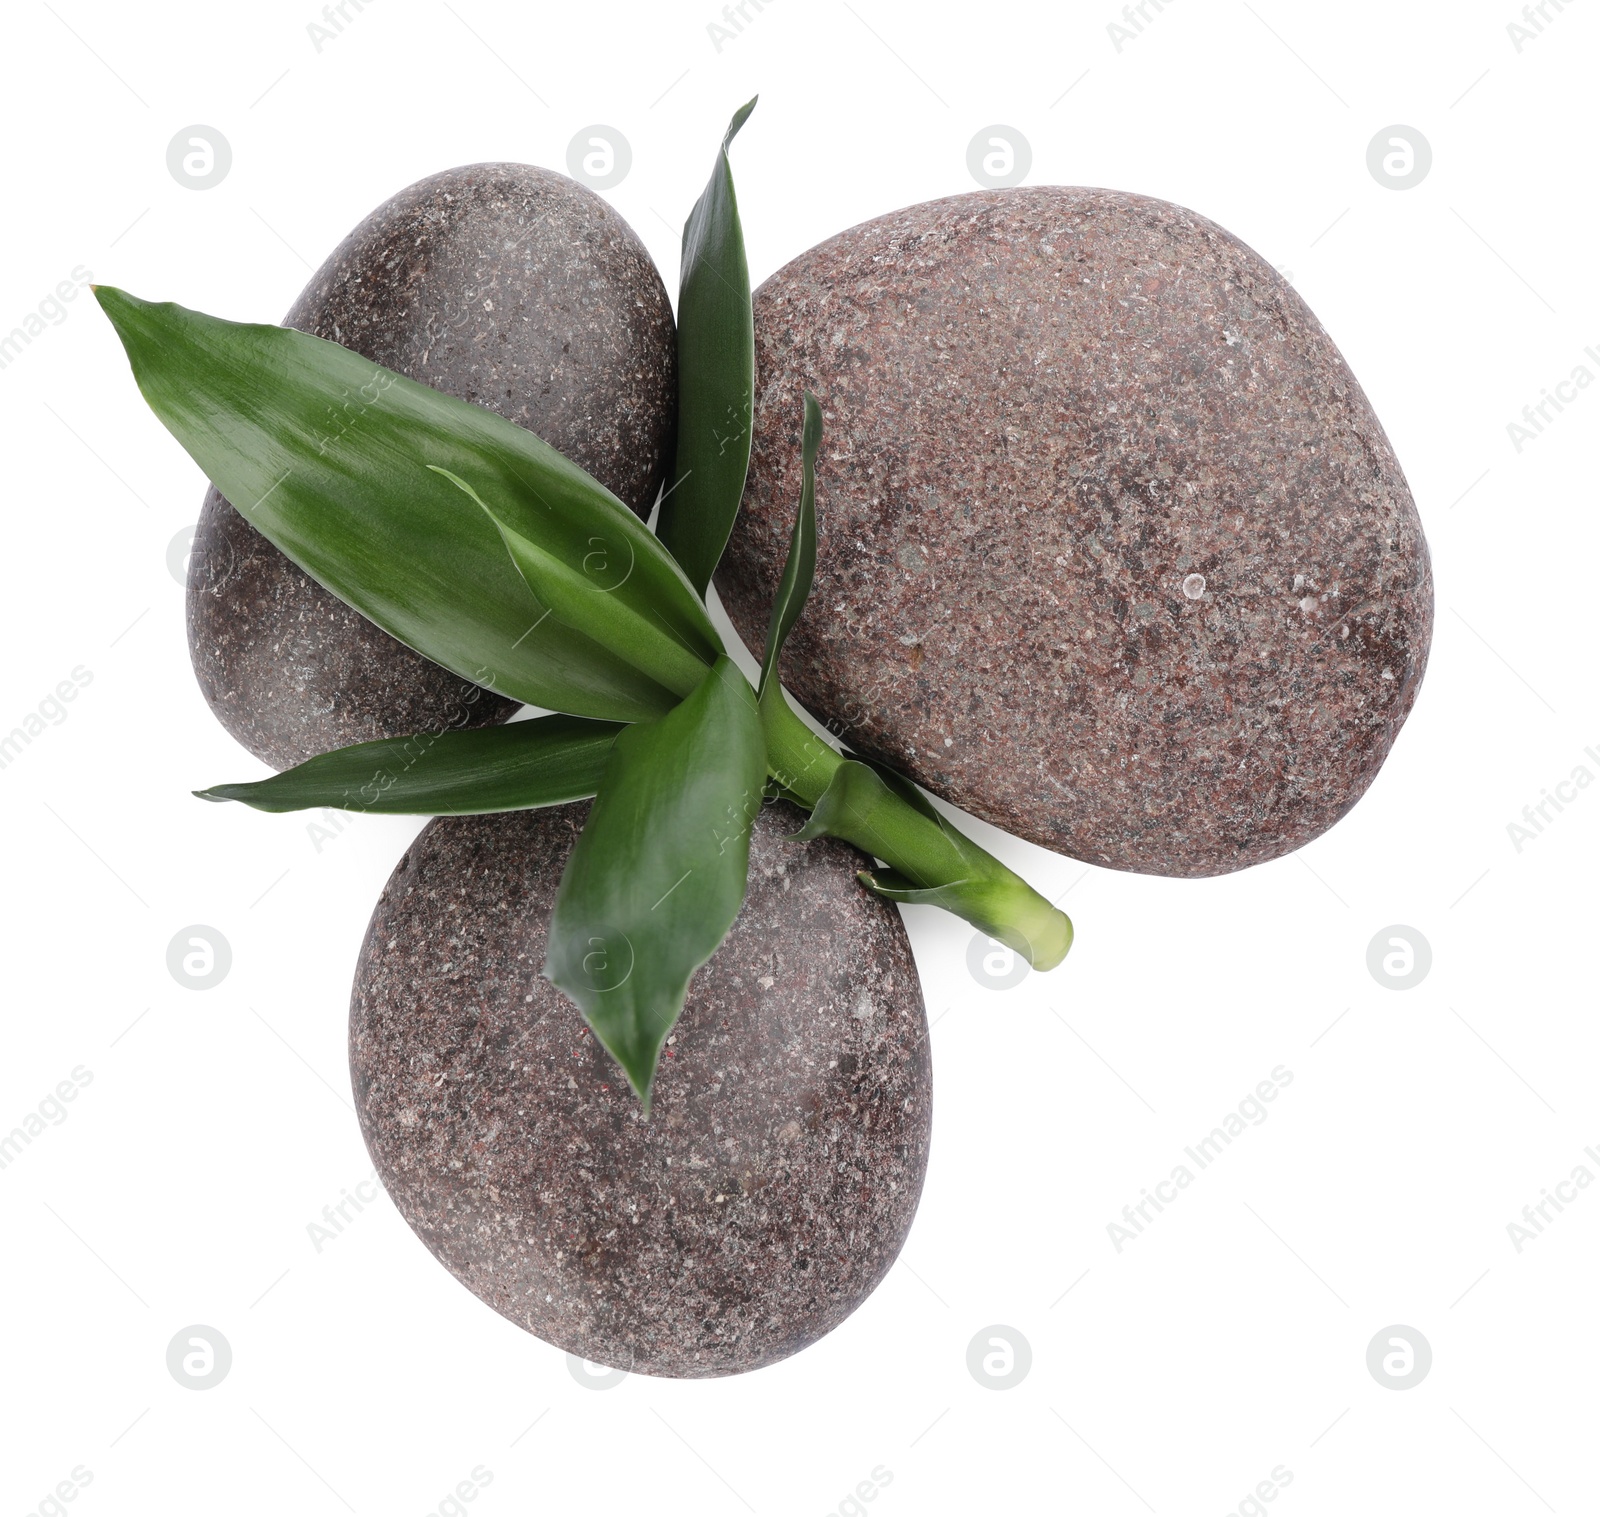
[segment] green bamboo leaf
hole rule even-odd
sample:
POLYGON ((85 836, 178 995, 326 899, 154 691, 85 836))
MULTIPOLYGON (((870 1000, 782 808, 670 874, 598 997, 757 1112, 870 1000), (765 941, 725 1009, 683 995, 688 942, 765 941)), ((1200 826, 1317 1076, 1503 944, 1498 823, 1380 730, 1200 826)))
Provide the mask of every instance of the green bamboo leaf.
POLYGON ((696 595, 651 533, 604 487, 537 437, 487 410, 416 384, 338 345, 287 328, 233 323, 103 286, 95 292, 125 347, 141 391, 160 419, 241 513, 312 577, 398 639, 461 676, 525 702, 589 717, 628 721, 658 716, 674 705, 673 693, 537 602, 509 557, 497 527, 429 464, 472 478, 520 532, 568 564, 580 566, 600 538, 611 564, 633 565, 625 587, 602 585, 652 607, 683 640, 713 658, 718 650, 696 595))
POLYGON ((743 494, 750 453, 754 378, 754 331, 748 268, 728 152, 730 144, 756 105, 754 98, 733 115, 709 181, 686 222, 683 233, 677 343, 679 400, 673 483, 660 508, 656 530, 702 597, 724 550, 743 494))
MULTIPOLYGON (((662 620, 641 610, 637 604, 607 590, 609 581, 630 579, 626 567, 612 563, 606 545, 596 537, 592 553, 576 568, 517 530, 466 481, 435 464, 428 467, 445 477, 477 503, 495 524, 512 559, 535 597, 561 620, 584 631, 604 647, 679 695, 686 696, 698 686, 712 663, 674 636, 662 620)), ((720 653, 720 641, 706 618, 704 632, 720 653)), ((694 606, 704 612, 697 599, 694 606)))
POLYGON ((818 399, 808 390, 804 392, 804 412, 802 454, 802 491, 788 554, 772 607, 760 681, 760 697, 765 699, 770 688, 777 688, 779 659, 784 642, 803 609, 813 585, 817 553, 815 509, 815 462, 821 439, 822 417, 818 399))
POLYGON ((730 660, 721 657, 695 692, 667 716, 628 728, 616 739, 593 809, 562 877, 550 923, 545 975, 577 1004, 590 1027, 621 1065, 647 1112, 659 1050, 681 1010, 691 976, 716 950, 738 914, 746 888, 750 826, 761 804, 766 753, 752 689, 730 660))
POLYGON ((320 755, 264 781, 214 786, 194 794, 211 801, 239 801, 267 813, 326 808, 383 814, 463 815, 534 808, 582 799, 595 794, 614 741, 624 725, 562 715, 551 715, 498 727, 426 733, 353 745, 320 755))

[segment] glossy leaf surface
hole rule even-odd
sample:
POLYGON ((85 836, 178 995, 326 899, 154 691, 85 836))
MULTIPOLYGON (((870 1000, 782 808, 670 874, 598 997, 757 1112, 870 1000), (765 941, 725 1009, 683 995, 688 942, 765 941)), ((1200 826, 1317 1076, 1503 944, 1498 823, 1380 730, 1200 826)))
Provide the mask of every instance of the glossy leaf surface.
POLYGON ((318 756, 259 782, 220 785, 194 793, 212 801, 238 801, 268 813, 327 808, 382 814, 462 815, 535 808, 587 798, 595 793, 621 725, 562 715, 552 715, 502 726, 421 734, 354 745, 318 756))
POLYGON ((664 718, 630 727, 617 738, 590 816, 565 869, 551 918, 545 974, 578 1005, 590 1027, 622 1066, 647 1111, 659 1049, 681 1011, 691 976, 715 951, 740 911, 746 887, 750 828, 761 803, 767 758, 753 690, 729 659, 721 658, 694 693, 664 718))
POLYGON ((817 555, 815 505, 815 463, 822 432, 821 408, 815 396, 809 390, 804 393, 804 414, 802 448, 802 490, 789 550, 773 604, 762 665, 760 692, 763 699, 778 686, 780 656, 784 642, 803 609, 813 585, 817 555))
POLYGON ((615 564, 632 564, 629 585, 687 642, 702 634, 703 608, 653 534, 604 487, 537 437, 485 409, 412 382, 336 344, 288 328, 234 323, 100 286, 95 291, 126 349, 141 391, 158 416, 237 510, 314 579, 401 641, 468 680, 544 708, 625 722, 660 715, 674 705, 674 694, 538 602, 511 561, 494 521, 430 465, 473 480, 517 530, 579 570, 598 537, 615 564))
POLYGON ((732 117, 707 186, 688 217, 683 233, 677 343, 679 397, 676 451, 669 489, 661 505, 656 530, 699 593, 704 594, 729 537, 743 492, 750 454, 755 362, 753 318, 748 268, 728 152, 730 144, 757 104, 754 98, 732 117))
POLYGON ((694 647, 673 631, 648 600, 628 592, 638 565, 629 559, 616 562, 611 548, 599 537, 592 539, 589 552, 575 565, 518 530, 508 519, 503 505, 490 505, 469 482, 437 466, 429 466, 469 496, 495 524, 510 555, 533 595, 559 619, 579 628, 611 652, 679 695, 688 695, 700 682, 722 646, 698 599, 691 602, 705 625, 694 627, 694 647))

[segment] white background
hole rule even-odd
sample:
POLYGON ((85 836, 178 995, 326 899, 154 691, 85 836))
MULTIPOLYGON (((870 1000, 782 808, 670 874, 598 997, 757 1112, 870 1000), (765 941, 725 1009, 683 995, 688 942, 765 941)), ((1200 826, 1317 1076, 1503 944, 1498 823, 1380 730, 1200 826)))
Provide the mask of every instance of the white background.
POLYGON ((979 833, 1075 916, 1079 941, 1062 969, 998 993, 973 983, 962 923, 918 911, 909 918, 934 1028, 934 1158, 903 1263, 839 1331, 778 1367, 718 1383, 630 1379, 603 1393, 455 1284, 382 1201, 317 1253, 306 1225, 369 1173, 344 1071, 347 988, 368 913, 415 826, 366 817, 317 852, 304 819, 199 804, 191 787, 263 772, 211 719, 191 676, 168 542, 195 519, 204 481, 140 401, 110 327, 84 296, 0 372, 7 569, 0 730, 9 730, 80 664, 93 682, 1 775, 6 941, 0 1132, 82 1064, 93 1082, 0 1176, 0 1504, 21 1517, 81 1465, 73 1513, 433 1513, 481 1465, 474 1514, 612 1509, 824 1517, 882 1466, 871 1513, 1229 1513, 1282 1465, 1273 1513, 1594 1511, 1597 1187, 1516 1252, 1506 1226, 1600 1146, 1594 960, 1598 786, 1517 852, 1506 826, 1600 747, 1592 632, 1599 585, 1592 388, 1518 453, 1506 425, 1600 346, 1594 271, 1596 11, 1569 3, 1517 51, 1512 4, 1174 0, 1118 52, 1105 2, 935 9, 906 0, 774 0, 717 51, 712 0, 535 8, 488 0, 374 0, 318 53, 311 0, 239 7, 20 0, 7 10, 0 332, 21 321, 71 271, 237 319, 278 321, 325 253, 380 200, 431 171, 486 158, 562 166, 578 129, 606 122, 633 144, 633 171, 610 195, 676 288, 678 234, 733 107, 762 94, 733 155, 755 278, 833 232, 903 204, 971 189, 965 149, 980 127, 1002 122, 1032 143, 1031 182, 1120 186, 1200 209, 1285 269, 1340 345, 1388 429, 1418 500, 1438 574, 1437 641, 1415 713, 1368 797, 1304 853, 1233 877, 1191 883, 1112 874, 979 833), (1120 1254, 1106 1227, 1277 1064, 1294 1073, 1269 1114, 1120 1254), (230 940, 232 972, 203 994, 178 986, 164 962, 172 934, 200 922, 230 940), (198 1322, 229 1339, 234 1367, 213 1391, 187 1390, 165 1368, 168 1340, 198 1322), (164 161, 174 133, 199 122, 229 139, 234 166, 213 190, 180 187, 164 161), (1420 186, 1395 192, 1368 173, 1367 143, 1391 123, 1426 135, 1434 166, 1420 186), (994 1323, 1028 1340, 1033 1369, 1014 1390, 983 1387, 966 1369, 968 1341, 994 1323), (1367 972, 1368 941, 1398 922, 1432 943, 1429 977, 1396 993, 1367 972), (1395 1323, 1432 1343, 1429 1377, 1398 1392, 1368 1374, 1367 1343, 1395 1323))

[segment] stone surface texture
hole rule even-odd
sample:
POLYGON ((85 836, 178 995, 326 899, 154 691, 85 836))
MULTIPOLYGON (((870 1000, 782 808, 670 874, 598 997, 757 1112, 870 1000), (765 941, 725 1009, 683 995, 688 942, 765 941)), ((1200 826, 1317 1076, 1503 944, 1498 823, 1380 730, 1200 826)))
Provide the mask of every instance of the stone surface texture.
POLYGON ((356 974, 349 1031, 352 1078, 361 1127, 383 1182, 406 1220, 453 1275, 498 1312, 562 1350, 625 1370, 695 1378, 747 1371, 786 1357, 836 1327, 877 1285, 896 1258, 917 1207, 928 1154, 931 1095, 927 1027, 917 974, 899 915, 855 882, 862 857, 837 841, 788 842, 802 815, 781 802, 767 806, 753 827, 749 896, 728 939, 692 982, 686 1008, 664 1053, 647 1122, 623 1075, 564 996, 541 977, 547 921, 561 873, 588 806, 432 821, 394 872, 373 916, 356 974))
POLYGON ((1108 190, 1049 187, 978 192, 909 208, 849 230, 795 259, 756 291, 757 415, 746 500, 716 584, 745 643, 760 648, 800 494, 801 390, 817 391, 825 414, 818 478, 819 562, 814 593, 783 654, 784 683, 847 740, 1006 831, 1095 864, 1167 875, 1209 875, 1263 862, 1310 841, 1344 815, 1372 782, 1417 694, 1432 632, 1432 584, 1426 544, 1406 482, 1377 418, 1335 346, 1296 292, 1246 245, 1204 217, 1162 201, 1108 190))
MULTIPOLYGON (((284 324, 335 341, 417 381, 489 408, 536 433, 594 475, 641 516, 648 516, 670 456, 676 420, 675 331, 669 299, 646 249, 624 220, 599 196, 565 176, 520 164, 488 163, 450 170, 413 184, 379 207, 337 248, 296 301, 284 324)), ((452 675, 378 629, 302 572, 211 489, 205 498, 190 560, 187 615, 191 656, 202 691, 225 727, 254 754, 280 769, 341 745, 408 733, 505 720, 517 705, 452 675)))

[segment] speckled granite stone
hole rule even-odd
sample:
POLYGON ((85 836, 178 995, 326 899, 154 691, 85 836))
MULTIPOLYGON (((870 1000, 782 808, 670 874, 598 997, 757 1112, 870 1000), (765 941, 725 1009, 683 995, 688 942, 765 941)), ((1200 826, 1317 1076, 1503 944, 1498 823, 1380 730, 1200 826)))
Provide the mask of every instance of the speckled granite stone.
POLYGON ((757 417, 747 498, 716 584, 746 644, 760 648, 800 489, 801 389, 817 391, 826 417, 817 494, 820 546, 816 588, 783 656, 785 684, 850 741, 1002 829, 1095 864, 1167 875, 1215 874, 1271 859, 1310 841, 1345 814, 1371 783, 1414 701, 1428 655, 1433 589, 1422 528, 1391 445, 1342 357, 1297 293, 1256 254, 1211 221, 1167 202, 1094 188, 1023 188, 971 194, 909 208, 845 232, 795 259, 756 291, 757 417))
MULTIPOLYGON (((647 251, 623 219, 597 195, 564 176, 524 165, 492 163, 450 170, 411 185, 373 212, 332 254, 296 302, 284 324, 336 341, 415 380, 486 407, 533 431, 597 477, 642 516, 648 515, 670 455, 675 417, 675 331, 668 297, 647 251)), ((426 729, 504 721, 516 704, 470 685, 399 643, 324 590, 245 522, 213 488, 205 497, 191 558, 187 606, 192 660, 204 695, 226 728, 256 755, 280 769, 337 746, 426 729)))
POLYGON ((918 1204, 928 1153, 931 1092, 926 1020, 915 968, 898 914, 856 884, 860 855, 834 840, 788 843, 802 816, 784 804, 767 806, 753 828, 749 897, 728 939, 697 975, 659 1071, 648 1123, 620 1071, 566 999, 540 976, 547 921, 561 872, 588 809, 582 806, 431 822, 396 869, 374 913, 355 977, 350 1032, 352 1077, 361 1126, 383 1182, 403 1215, 444 1266, 492 1308, 553 1345, 596 1362, 655 1375, 698 1377, 744 1372, 786 1357, 834 1328, 874 1290, 897 1256, 918 1204))

